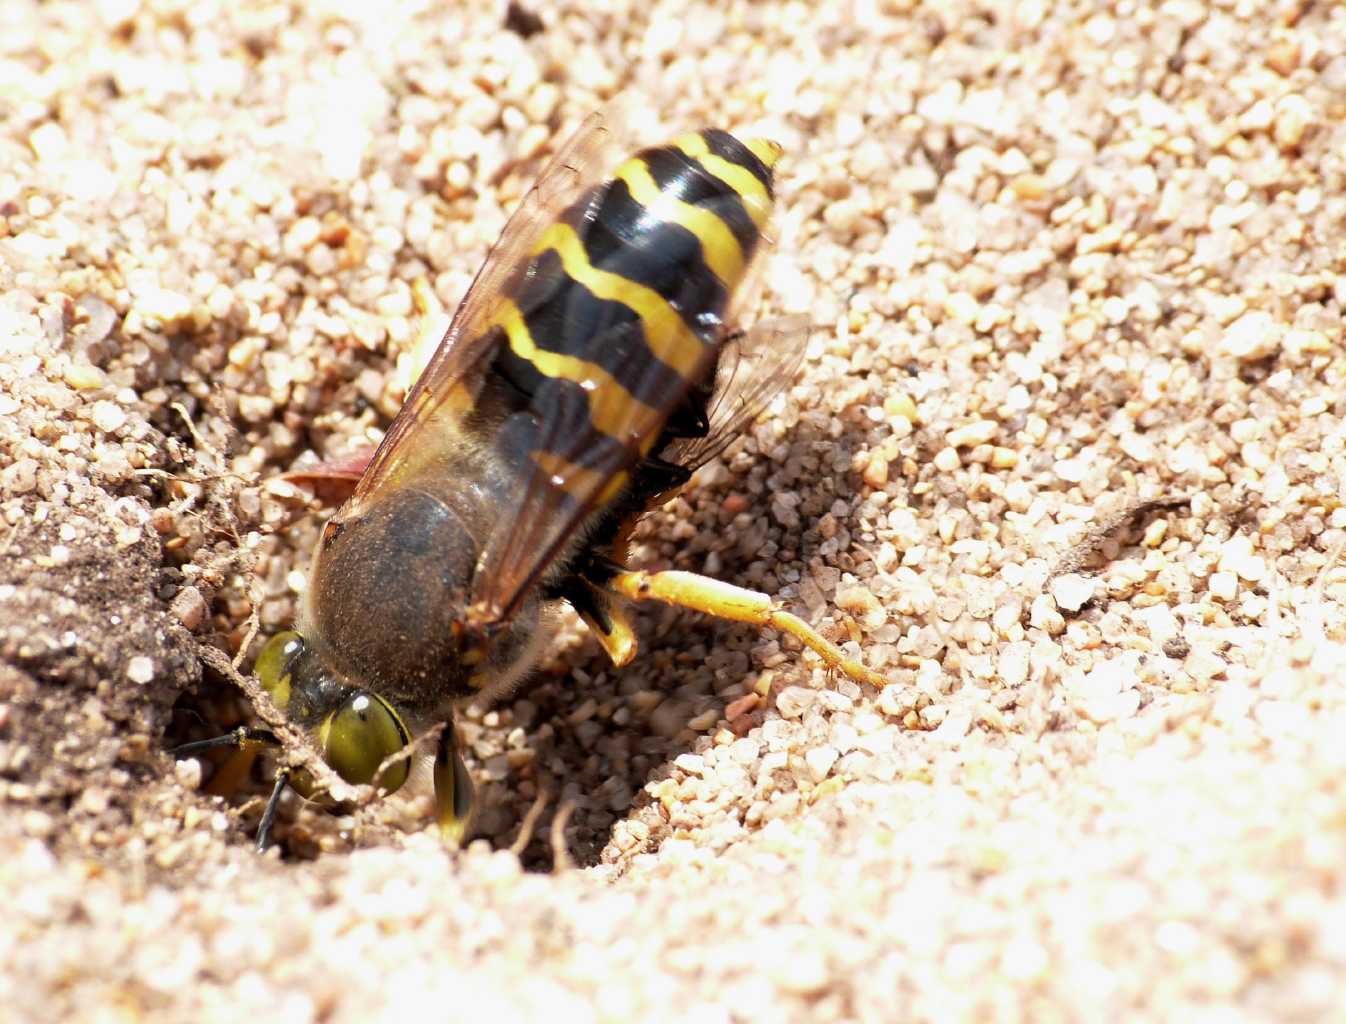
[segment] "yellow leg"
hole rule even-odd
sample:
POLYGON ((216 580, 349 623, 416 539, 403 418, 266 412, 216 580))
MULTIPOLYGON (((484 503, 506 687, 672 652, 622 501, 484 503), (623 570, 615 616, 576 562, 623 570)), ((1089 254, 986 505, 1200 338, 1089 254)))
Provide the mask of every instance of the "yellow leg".
POLYGON ((882 676, 846 655, 835 645, 825 639, 800 618, 779 608, 769 596, 707 577, 683 571, 646 572, 642 571, 623 571, 605 583, 608 588, 633 601, 652 600, 691 609, 719 617, 778 629, 795 637, 821 657, 826 664, 858 682, 883 687, 888 683, 882 676))
POLYGON ((637 652, 637 643, 632 626, 620 609, 608 609, 607 629, 604 623, 587 611, 581 610, 579 613, 582 619, 608 655, 614 667, 621 668, 630 663, 637 652))
POLYGON ((626 607, 615 600, 611 591, 582 578, 576 578, 564 594, 600 643, 615 667, 620 668, 629 664, 637 652, 638 644, 626 607))
POLYGON ((438 742, 433 771, 435 795, 436 820, 441 836, 451 845, 460 846, 470 833, 476 809, 474 787, 469 773, 458 751, 454 723, 450 721, 445 723, 438 742))

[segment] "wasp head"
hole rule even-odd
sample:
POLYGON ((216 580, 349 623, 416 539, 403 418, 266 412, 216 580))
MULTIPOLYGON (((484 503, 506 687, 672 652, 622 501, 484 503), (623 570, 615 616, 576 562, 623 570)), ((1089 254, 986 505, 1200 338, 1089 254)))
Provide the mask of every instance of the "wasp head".
MULTIPOLYGON (((260 682, 277 706, 296 724, 307 731, 321 755, 344 780, 353 784, 375 784, 390 791, 400 788, 409 773, 409 762, 404 758, 379 771, 385 760, 402 750, 412 739, 398 711, 380 696, 342 680, 332 674, 298 632, 290 631, 277 634, 265 645, 254 666, 260 682)), ((309 787, 298 781, 295 786, 303 792, 309 787)))

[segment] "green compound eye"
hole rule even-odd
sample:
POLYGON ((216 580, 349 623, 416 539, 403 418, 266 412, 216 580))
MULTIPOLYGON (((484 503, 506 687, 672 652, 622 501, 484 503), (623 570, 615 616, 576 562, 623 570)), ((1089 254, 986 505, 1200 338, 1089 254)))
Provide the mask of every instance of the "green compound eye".
MULTIPOLYGON (((386 702, 371 693, 360 691, 351 696, 343 705, 325 719, 318 733, 318 743, 325 759, 342 778, 353 784, 370 784, 383 760, 407 746, 411 739, 400 718, 386 702)), ((389 791, 395 791, 405 782, 410 770, 409 759, 404 759, 387 768, 376 784, 389 791)))
POLYGON ((263 687, 279 709, 283 711, 288 707, 290 699, 290 669, 296 657, 304 648, 304 641, 296 631, 285 631, 274 636, 266 643, 254 664, 254 671, 263 687))

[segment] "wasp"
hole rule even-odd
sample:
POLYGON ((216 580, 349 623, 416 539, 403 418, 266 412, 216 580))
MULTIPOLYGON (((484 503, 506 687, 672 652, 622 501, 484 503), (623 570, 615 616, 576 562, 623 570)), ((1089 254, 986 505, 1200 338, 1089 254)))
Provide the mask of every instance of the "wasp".
MULTIPOLYGON (((344 503, 321 531, 297 628, 272 637, 256 660, 256 673, 273 700, 345 781, 396 790, 409 774, 407 758, 394 758, 425 731, 440 725, 433 765, 436 824, 454 842, 468 833, 474 794, 452 724, 454 705, 467 697, 498 698, 521 680, 543 652, 554 607, 565 601, 576 610, 616 666, 626 665, 637 652, 628 606, 651 600, 788 632, 820 655, 826 664, 857 680, 882 686, 883 680, 766 595, 685 571, 645 572, 624 565, 634 522, 682 486, 696 468, 721 452, 795 374, 811 329, 803 319, 772 320, 744 333, 727 327, 755 259, 764 247, 780 145, 710 128, 622 158, 618 133, 601 114, 590 117, 526 195, 478 273, 428 364, 344 503)), ((282 771, 261 824, 260 849, 286 781, 305 791, 282 771)))

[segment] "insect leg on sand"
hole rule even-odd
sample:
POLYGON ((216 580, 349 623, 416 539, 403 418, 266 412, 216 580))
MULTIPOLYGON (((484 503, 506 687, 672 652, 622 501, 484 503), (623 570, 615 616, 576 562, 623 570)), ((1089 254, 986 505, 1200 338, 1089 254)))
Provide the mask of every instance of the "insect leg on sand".
MULTIPOLYGON (((656 601, 788 633, 819 655, 828 667, 875 687, 885 680, 766 595, 683 571, 643 572, 625 566, 634 523, 682 487, 697 468, 721 454, 795 377, 813 329, 803 317, 765 321, 744 332, 730 328, 762 260, 780 145, 709 128, 636 150, 617 123, 593 114, 554 159, 512 217, 373 455, 326 470, 351 484, 349 496, 321 531, 297 628, 272 637, 256 660, 256 674, 271 700, 345 782, 398 789, 410 773, 405 751, 430 729, 440 728, 433 765, 436 824, 453 843, 469 835, 475 800, 453 727, 454 705, 468 698, 498 699, 523 680, 545 649, 550 608, 562 602, 572 605, 618 667, 637 653, 630 604, 656 601)), ((304 793, 308 783, 296 772, 281 772, 257 840, 264 847, 278 797, 288 784, 304 793)))

